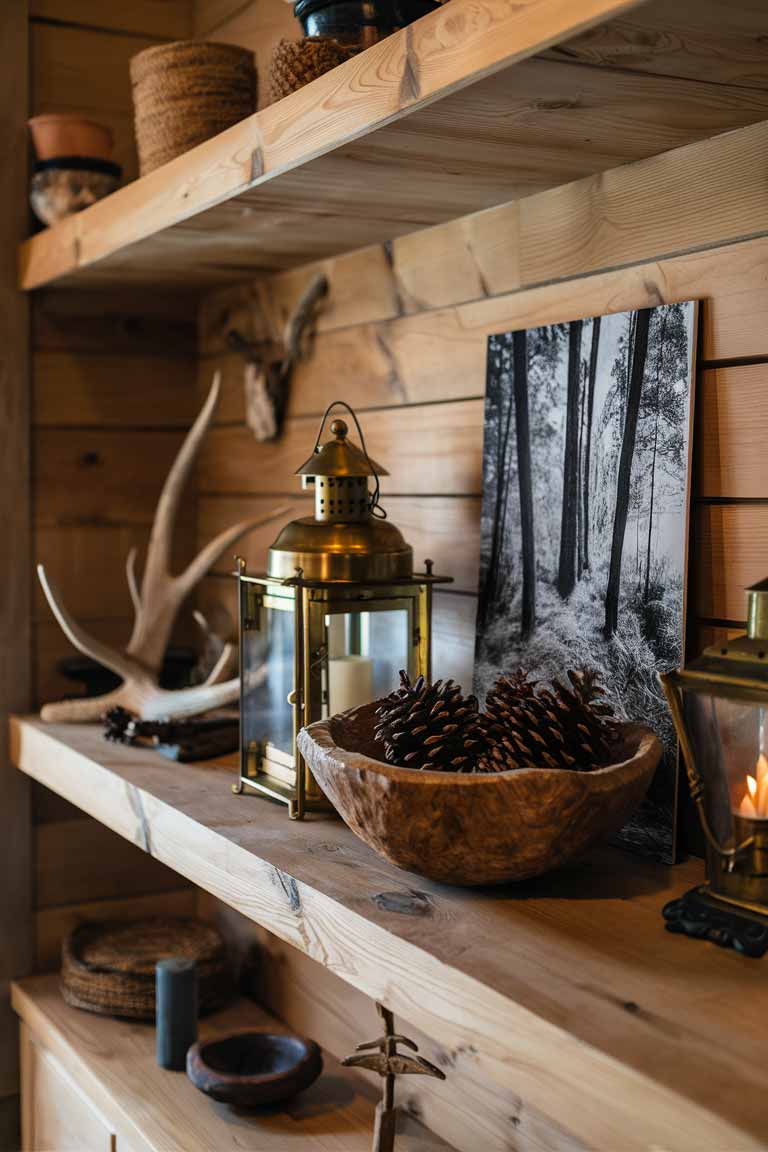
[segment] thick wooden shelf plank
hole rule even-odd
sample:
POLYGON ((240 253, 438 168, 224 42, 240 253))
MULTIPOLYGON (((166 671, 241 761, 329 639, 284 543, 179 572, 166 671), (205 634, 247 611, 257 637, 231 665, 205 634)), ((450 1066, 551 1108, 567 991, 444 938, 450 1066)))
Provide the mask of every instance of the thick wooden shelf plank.
MULTIPOLYGON (((217 1104, 202 1095, 183 1074, 159 1069, 155 1059, 155 1028, 145 1024, 94 1015, 67 1006, 60 995, 58 975, 50 974, 26 979, 12 985, 13 1006, 36 1040, 54 1058, 102 1114, 117 1136, 117 1148, 126 1147, 133 1152, 311 1152, 369 1152, 376 1096, 372 1089, 325 1051, 323 1076, 309 1089, 281 1107, 248 1114, 217 1104)), ((200 1022, 200 1037, 206 1038, 246 1028, 262 1031, 285 1031, 284 1026, 250 1000, 240 1000, 200 1022)), ((406 1115, 399 1118, 398 1147, 405 1152, 450 1152, 449 1146, 406 1115)), ((376 1020, 369 1021, 375 1036, 376 1020)))
MULTIPOLYGON (((225 283, 388 239, 765 119, 768 115, 768 89, 621 69, 614 61, 596 67, 537 55, 642 4, 640 0, 455 0, 378 44, 318 80, 77 215, 32 238, 21 248, 21 286, 30 290, 52 282, 86 284, 129 281, 202 287, 225 283)), ((696 23, 701 45, 719 42, 723 12, 749 8, 751 0, 712 0, 696 23)), ((690 13, 690 0, 668 0, 669 19, 690 13)))
POLYGON ((577 868, 518 887, 487 891, 465 891, 436 885, 381 862, 336 819, 316 817, 300 825, 290 824, 283 808, 257 798, 231 795, 231 769, 204 764, 177 766, 144 751, 106 744, 97 727, 44 725, 35 719, 13 723, 13 762, 29 774, 202 887, 410 1021, 453 1052, 471 1053, 479 1073, 509 1087, 590 1147, 634 1152, 654 1146, 670 1151, 764 1149, 768 1118, 763 1082, 768 1046, 763 1022, 768 996, 761 964, 711 946, 666 935, 659 913, 663 903, 702 877, 698 862, 670 870, 608 849, 577 868))

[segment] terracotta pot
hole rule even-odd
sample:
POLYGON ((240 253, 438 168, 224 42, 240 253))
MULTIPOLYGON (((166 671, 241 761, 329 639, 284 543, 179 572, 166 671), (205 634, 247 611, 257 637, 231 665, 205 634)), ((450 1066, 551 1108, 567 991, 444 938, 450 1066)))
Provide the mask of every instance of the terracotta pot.
POLYGON ((72 114, 47 114, 31 118, 28 122, 38 160, 43 161, 60 157, 84 157, 108 160, 112 157, 114 142, 111 129, 81 116, 72 114))
POLYGON ((522 880, 553 870, 589 849, 598 840, 619 830, 640 802, 651 781, 662 752, 660 741, 649 729, 637 724, 623 724, 616 763, 587 772, 539 768, 487 774, 464 774, 421 771, 388 765, 380 759, 382 748, 373 739, 376 702, 314 724, 299 733, 298 746, 321 788, 353 832, 385 859, 402 868, 444 882, 467 886, 522 880))

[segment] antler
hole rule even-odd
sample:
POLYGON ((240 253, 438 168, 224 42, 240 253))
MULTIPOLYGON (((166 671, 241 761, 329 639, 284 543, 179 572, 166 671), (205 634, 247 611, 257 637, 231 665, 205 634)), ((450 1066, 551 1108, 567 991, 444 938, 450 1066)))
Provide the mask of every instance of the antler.
POLYGON ((239 679, 222 680, 231 662, 232 647, 227 645, 205 683, 177 691, 161 690, 158 679, 167 644, 181 603, 212 565, 241 537, 254 528, 289 513, 288 506, 277 507, 268 514, 240 522, 223 531, 207 544, 183 572, 174 577, 169 570, 172 534, 183 488, 198 450, 213 417, 219 393, 221 374, 216 373, 206 402, 188 434, 166 480, 154 518, 140 592, 135 573, 136 550, 132 548, 126 562, 126 576, 136 616, 131 638, 125 651, 116 650, 90 636, 69 614, 54 583, 48 579, 43 565, 38 565, 38 576, 51 609, 68 639, 78 650, 116 673, 124 681, 118 689, 104 696, 45 705, 40 714, 45 721, 83 721, 100 719, 108 708, 121 706, 145 719, 190 715, 229 703, 238 697, 239 679))

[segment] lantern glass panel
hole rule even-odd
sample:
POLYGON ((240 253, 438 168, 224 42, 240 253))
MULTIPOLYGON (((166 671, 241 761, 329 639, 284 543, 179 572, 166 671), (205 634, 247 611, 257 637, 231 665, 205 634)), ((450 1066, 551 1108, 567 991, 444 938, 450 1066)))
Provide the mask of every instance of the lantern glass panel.
POLYGON ((685 700, 686 723, 695 759, 705 783, 705 803, 710 826, 718 839, 724 842, 733 836, 733 815, 768 819, 768 757, 766 753, 768 718, 765 705, 753 701, 706 693, 688 691, 685 700))
POLYGON ((259 745, 268 756, 271 749, 276 749, 292 760, 294 732, 293 708, 288 702, 288 695, 293 690, 295 642, 293 600, 285 600, 285 606, 275 607, 267 603, 260 608, 259 628, 247 628, 243 633, 243 651, 242 736, 247 748, 254 749, 259 745))
POLYGON ((397 686, 400 669, 412 670, 413 658, 411 641, 412 633, 411 610, 405 608, 329 614, 325 616, 327 661, 324 686, 324 716, 332 715, 386 695, 397 686))

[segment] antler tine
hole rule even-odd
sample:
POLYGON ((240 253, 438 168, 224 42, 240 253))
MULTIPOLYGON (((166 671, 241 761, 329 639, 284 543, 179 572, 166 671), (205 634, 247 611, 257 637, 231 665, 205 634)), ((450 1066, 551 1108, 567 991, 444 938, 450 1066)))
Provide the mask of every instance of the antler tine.
POLYGON ((280 506, 263 516, 242 521, 225 530, 207 544, 185 570, 175 579, 183 598, 231 546, 241 537, 250 531, 273 520, 286 515, 290 512, 290 506, 280 506))
POLYGON ((137 581, 135 568, 138 551, 137 547, 132 547, 129 552, 126 561, 126 574, 129 591, 134 610, 135 616, 138 616, 141 609, 141 598, 137 581))
POLYGON ((217 684, 203 684, 188 688, 169 691, 158 690, 143 703, 141 714, 143 719, 154 720, 170 717, 192 716, 233 702, 239 698, 240 682, 239 677, 217 684))
POLYGON ((232 662, 234 651, 234 646, 230 643, 225 643, 218 658, 203 684, 210 686, 218 683, 222 681, 232 662))
POLYGON ((197 418, 188 433, 167 477, 157 506, 148 548, 143 581, 143 600, 152 584, 169 575, 172 540, 177 510, 190 469, 210 424, 217 404, 220 390, 221 372, 216 371, 208 396, 197 418))
POLYGON ((49 579, 42 564, 38 564, 37 571, 39 579, 47 600, 62 630, 73 645, 81 652, 113 671, 124 680, 141 675, 141 671, 133 661, 120 652, 93 638, 76 622, 63 605, 60 594, 54 582, 49 579))

